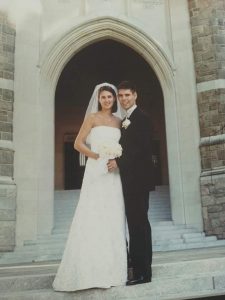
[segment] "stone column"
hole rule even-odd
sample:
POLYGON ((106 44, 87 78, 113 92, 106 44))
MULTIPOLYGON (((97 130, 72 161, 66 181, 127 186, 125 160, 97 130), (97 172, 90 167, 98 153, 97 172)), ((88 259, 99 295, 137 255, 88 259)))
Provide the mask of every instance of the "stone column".
POLYGON ((207 235, 215 235, 220 239, 225 238, 225 133, 225 36, 225 0, 188 0, 192 35, 193 52, 195 61, 195 65, 199 119, 201 140, 200 144, 201 162, 202 167, 200 181, 204 228, 207 235))
POLYGON ((12 139, 13 141, 13 113, 14 91, 14 63, 15 41, 15 28, 8 20, 6 13, 0 11, 0 251, 13 251, 15 244, 15 232, 16 210, 16 187, 13 180, 13 167, 14 153, 12 139))

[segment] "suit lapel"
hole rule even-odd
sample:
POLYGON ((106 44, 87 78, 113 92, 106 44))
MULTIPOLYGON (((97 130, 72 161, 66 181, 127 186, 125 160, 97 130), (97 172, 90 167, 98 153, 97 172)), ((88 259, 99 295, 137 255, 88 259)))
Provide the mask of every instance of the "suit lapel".
POLYGON ((139 109, 137 106, 135 110, 134 110, 129 118, 132 123, 132 120, 134 120, 138 114, 140 110, 139 109))

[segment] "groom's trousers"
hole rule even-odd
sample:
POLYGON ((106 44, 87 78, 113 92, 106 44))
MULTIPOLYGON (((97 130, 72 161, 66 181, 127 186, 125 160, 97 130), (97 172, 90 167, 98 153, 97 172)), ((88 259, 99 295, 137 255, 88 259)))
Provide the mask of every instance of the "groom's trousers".
POLYGON ((132 188, 132 192, 124 191, 124 195, 126 214, 129 232, 129 259, 133 268, 134 277, 139 278, 140 276, 144 276, 151 277, 152 250, 151 228, 148 219, 149 197, 149 191, 145 188, 135 190, 135 192, 132 188))

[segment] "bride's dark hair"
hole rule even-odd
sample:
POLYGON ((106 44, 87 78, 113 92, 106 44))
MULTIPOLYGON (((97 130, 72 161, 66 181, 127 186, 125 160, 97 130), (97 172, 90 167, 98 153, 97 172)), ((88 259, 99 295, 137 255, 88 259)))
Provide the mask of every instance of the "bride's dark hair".
MULTIPOLYGON (((112 107, 112 113, 116 112, 118 108, 117 105, 117 96, 115 91, 112 87, 108 86, 103 86, 99 88, 98 95, 98 100, 100 96, 100 94, 101 92, 106 91, 110 92, 113 96, 115 99, 114 103, 112 107)), ((98 102, 98 110, 99 112, 102 108, 100 102, 98 102)))

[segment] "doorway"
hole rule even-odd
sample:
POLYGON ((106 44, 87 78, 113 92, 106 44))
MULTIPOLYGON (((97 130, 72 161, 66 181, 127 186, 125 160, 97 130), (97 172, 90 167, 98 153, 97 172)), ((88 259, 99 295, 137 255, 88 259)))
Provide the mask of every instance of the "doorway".
POLYGON ((68 176, 72 171, 75 177, 74 182, 82 182, 83 172, 79 172, 80 165, 73 162, 73 167, 68 161, 73 155, 75 161, 79 162, 76 154, 72 154, 73 150, 71 145, 65 144, 64 138, 65 134, 70 135, 75 137, 75 132, 78 132, 83 120, 86 109, 95 85, 104 82, 109 82, 116 85, 122 80, 129 79, 135 82, 138 88, 138 106, 149 114, 152 120, 154 130, 153 161, 154 161, 156 185, 169 185, 168 172, 167 153, 163 93, 159 81, 154 72, 146 61, 137 53, 133 49, 113 40, 107 39, 88 46, 79 52, 68 62, 60 76, 57 86, 55 96, 55 189, 60 190, 71 188, 74 189, 80 188, 79 185, 74 185, 68 184, 68 176), (68 164, 67 168, 64 166, 68 164))

